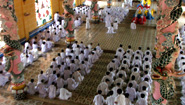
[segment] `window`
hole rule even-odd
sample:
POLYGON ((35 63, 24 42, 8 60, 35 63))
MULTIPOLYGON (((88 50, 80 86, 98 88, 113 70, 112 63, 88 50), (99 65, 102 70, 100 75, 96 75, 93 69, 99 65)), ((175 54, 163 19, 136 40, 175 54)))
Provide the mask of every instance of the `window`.
POLYGON ((35 0, 35 5, 36 15, 37 25, 40 26, 49 21, 52 19, 51 5, 51 1, 49 0, 35 0))

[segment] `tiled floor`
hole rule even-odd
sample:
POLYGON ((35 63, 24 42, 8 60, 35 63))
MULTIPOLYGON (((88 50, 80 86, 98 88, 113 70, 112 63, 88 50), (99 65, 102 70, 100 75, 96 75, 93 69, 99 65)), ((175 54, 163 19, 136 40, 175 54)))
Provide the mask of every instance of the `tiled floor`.
MULTIPOLYGON (((5 89, 1 89, 0 92, 1 93, 0 98, 0 105, 7 104, 5 103, 10 103, 13 105, 53 105, 57 104, 68 105, 73 105, 92 104, 92 101, 96 93, 96 89, 106 70, 106 66, 113 57, 115 55, 111 53, 107 53, 107 51, 115 51, 119 45, 119 44, 123 44, 123 48, 126 49, 128 45, 132 45, 132 47, 135 51, 139 46, 142 46, 143 50, 145 50, 147 46, 153 49, 155 41, 155 20, 153 20, 149 23, 148 21, 145 25, 137 25, 137 29, 135 30, 131 30, 130 28, 130 24, 132 17, 135 12, 134 10, 131 10, 127 18, 120 24, 116 34, 106 34, 107 30, 105 27, 104 23, 96 24, 91 24, 91 29, 86 31, 85 27, 85 23, 77 29, 75 31, 75 36, 77 41, 83 41, 85 45, 90 44, 88 43, 93 43, 93 46, 96 46, 99 42, 101 46, 105 51, 105 52, 100 59, 96 63, 92 69, 91 73, 87 76, 86 76, 84 80, 74 92, 73 90, 73 95, 71 99, 68 100, 70 101, 61 101, 58 99, 51 100, 47 98, 48 99, 42 99, 37 96, 39 95, 32 96, 28 96, 28 99, 23 101, 18 101, 14 100, 12 95, 10 93, 7 88, 5 89), (7 91, 2 91, 5 90, 7 91)), ((65 45, 64 40, 60 40, 62 41, 58 42, 52 52, 47 53, 47 59, 43 58, 38 58, 40 59, 33 64, 33 65, 26 68, 25 77, 26 82, 28 83, 31 78, 35 79, 36 82, 37 80, 37 76, 40 72, 41 70, 46 71, 53 57, 56 57, 57 53, 61 51, 61 49, 65 49, 65 45)))

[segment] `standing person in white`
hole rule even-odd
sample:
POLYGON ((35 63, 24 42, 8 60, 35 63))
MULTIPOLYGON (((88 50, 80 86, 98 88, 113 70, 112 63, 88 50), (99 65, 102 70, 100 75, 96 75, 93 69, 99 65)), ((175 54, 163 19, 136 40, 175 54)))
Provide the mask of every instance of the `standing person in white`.
POLYGON ((90 24, 89 20, 90 20, 86 15, 86 28, 87 30, 90 29, 90 24))

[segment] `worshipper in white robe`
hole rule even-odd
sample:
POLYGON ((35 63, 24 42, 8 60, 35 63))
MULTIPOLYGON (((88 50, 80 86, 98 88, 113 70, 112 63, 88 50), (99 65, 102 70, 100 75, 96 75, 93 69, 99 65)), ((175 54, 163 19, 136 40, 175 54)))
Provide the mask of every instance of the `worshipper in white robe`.
POLYGON ((54 69, 58 67, 57 66, 56 59, 54 57, 53 60, 51 63, 51 66, 52 64, 54 69))
POLYGON ((80 26, 82 22, 81 21, 81 17, 78 17, 78 26, 80 26))
POLYGON ((113 70, 118 69, 114 60, 112 60, 107 66, 107 70, 110 70, 108 69, 112 68, 115 69, 113 70))
POLYGON ((145 94, 141 94, 141 98, 137 100, 135 105, 147 105, 147 100, 145 98, 145 94))
POLYGON ((90 24, 89 20, 90 20, 87 16, 86 18, 86 28, 87 30, 90 29, 90 24))
POLYGON ((75 81, 72 77, 72 75, 70 75, 70 77, 66 80, 67 84, 67 88, 70 90, 74 90, 78 87, 79 83, 75 82, 75 81))
POLYGON ((100 90, 98 90, 98 95, 95 96, 93 100, 94 105, 104 105, 105 101, 104 97, 102 95, 102 91, 100 90))
POLYGON ((65 61, 66 55, 63 49, 62 49, 60 54, 63 62, 65 61))
POLYGON ((80 83, 79 84, 83 81, 84 78, 85 77, 80 74, 80 70, 82 69, 78 68, 77 71, 76 70, 73 74, 73 76, 76 82, 80 83))
POLYGON ((92 51, 94 54, 96 62, 97 61, 101 55, 97 50, 95 47, 92 51))
POLYGON ((26 42, 24 45, 24 50, 25 52, 28 47, 30 51, 31 49, 31 44, 30 46, 29 42, 26 42))
POLYGON ((114 30, 118 30, 118 22, 116 20, 113 24, 113 26, 114 30))
POLYGON ((56 82, 57 76, 56 75, 56 71, 53 71, 53 73, 49 75, 48 80, 48 82, 47 86, 49 86, 54 82, 56 82))
POLYGON ((125 53, 124 49, 122 47, 124 46, 121 44, 120 43, 119 48, 118 47, 116 51, 117 53, 120 49, 121 51, 121 52, 125 53))
POLYGON ((60 37, 56 34, 58 33, 54 33, 53 40, 54 42, 58 42, 60 39, 60 37))
POLYGON ((36 41, 34 41, 32 45, 32 50, 38 50, 38 46, 36 41))
POLYGON ((42 70, 38 76, 38 80, 37 85, 42 82, 40 81, 43 80, 44 80, 44 83, 48 81, 48 79, 47 75, 43 73, 43 72, 42 70))
MULTIPOLYGON (((66 55, 66 56, 70 56, 69 55, 71 52, 70 46, 67 46, 66 51, 65 49, 66 55)), ((77 55, 77 54, 76 53, 76 55, 77 55)))
POLYGON ((132 105, 132 104, 129 98, 129 94, 127 93, 125 93, 125 105, 132 105))
POLYGON ((62 60, 60 53, 58 53, 58 56, 54 59, 56 60, 56 64, 59 65, 61 64, 62 60))
POLYGON ((96 48, 101 55, 103 52, 103 50, 101 48, 99 42, 97 46, 96 47, 96 48))
POLYGON ((118 96, 116 98, 115 96, 114 105, 126 105, 125 102, 125 97, 122 93, 122 91, 123 90, 119 89, 117 91, 118 96))
POLYGON ((152 82, 152 79, 150 73, 149 75, 148 71, 144 71, 145 75, 141 78, 142 81, 146 80, 145 78, 149 79, 147 80, 149 84, 153 83, 152 82))
POLYGON ((129 99, 133 102, 136 97, 136 91, 134 87, 133 89, 133 84, 131 83, 129 83, 128 87, 126 89, 126 93, 129 93, 129 99))
POLYGON ((23 67, 26 67, 30 64, 26 62, 28 61, 27 60, 29 56, 27 55, 23 58, 22 59, 23 67))
POLYGON ((110 76, 110 72, 106 72, 106 75, 102 78, 101 82, 105 82, 108 78, 109 82, 108 85, 111 86, 112 85, 114 81, 111 75, 110 76))
POLYGON ((117 78, 114 82, 115 86, 117 83, 120 83, 120 87, 123 88, 127 87, 126 86, 126 84, 122 78, 122 73, 121 75, 120 73, 119 78, 117 78))
POLYGON ((92 63, 94 63, 99 59, 96 53, 94 52, 92 52, 92 63))
POLYGON ((124 54, 120 48, 117 53, 116 51, 116 55, 117 55, 119 60, 122 60, 123 58, 123 54, 124 54))
POLYGON ((140 92, 144 91, 143 89, 144 85, 147 89, 146 90, 150 91, 150 85, 147 81, 143 81, 139 84, 138 89, 140 92))
POLYGON ((136 72, 132 72, 132 74, 130 76, 130 80, 135 80, 138 84, 141 80, 139 79, 141 79, 140 74, 141 73, 136 72), (135 79, 133 79, 133 78, 134 78, 135 79))
POLYGON ((46 75, 48 75, 52 74, 54 70, 53 65, 49 65, 51 66, 46 70, 46 75))
POLYGON ((134 20, 130 25, 130 28, 134 30, 136 29, 136 24, 134 20))
POLYGON ((79 58, 79 56, 76 56, 74 60, 77 67, 78 67, 80 63, 79 58))
POLYGON ((146 91, 142 91, 144 92, 139 92, 138 91, 137 96, 138 101, 141 97, 141 94, 144 94, 145 95, 144 99, 147 100, 148 100, 148 95, 150 94, 146 91))
POLYGON ((52 86, 51 84, 48 88, 48 94, 49 92, 48 96, 50 99, 54 99, 56 96, 56 91, 55 82, 52 82, 52 86))
POLYGON ((77 28, 79 26, 79 22, 77 17, 74 22, 74 28, 77 28))
POLYGON ((85 48, 86 47, 83 43, 83 41, 81 41, 80 45, 79 43, 80 49, 80 51, 83 51, 85 48))
POLYGON ((54 15, 54 20, 56 24, 59 19, 59 13, 57 11, 54 15))
POLYGON ((81 53, 79 55, 79 60, 80 62, 84 61, 85 57, 84 56, 84 52, 82 50, 81 53))
POLYGON ((116 77, 119 77, 121 73, 123 79, 125 79, 123 80, 127 79, 127 76, 126 69, 127 68, 123 67, 116 73, 116 77))
POLYGON ((82 75, 83 76, 87 75, 90 71, 86 68, 88 67, 86 66, 84 61, 82 61, 80 65, 79 64, 79 68, 82 70, 80 72, 82 75))
POLYGON ((47 45, 47 51, 48 51, 52 50, 53 46, 52 40, 51 42, 50 39, 47 39, 46 43, 47 45))
POLYGON ((37 88, 37 90, 39 93, 39 97, 44 98, 47 96, 47 91, 46 87, 44 83, 44 80, 41 80, 41 83, 38 84, 36 90, 37 88))
POLYGON ((111 17, 110 13, 107 13, 106 16, 105 23, 105 27, 108 27, 106 28, 111 27, 111 17))
POLYGON ((121 63, 117 55, 115 55, 113 60, 114 60, 116 64, 116 68, 120 68, 119 67, 121 63))
POLYGON ((119 83, 117 83, 116 86, 115 85, 112 89, 114 98, 115 97, 119 96, 118 95, 117 90, 121 88, 121 84, 119 83))
POLYGON ((89 53, 88 58, 88 62, 93 65, 93 57, 92 53, 89 53))
POLYGON ((140 52, 138 53, 142 56, 140 57, 143 57, 143 53, 141 49, 142 49, 142 47, 138 47, 138 50, 135 51, 135 53, 138 52, 140 52))
POLYGON ((32 64, 34 60, 34 58, 31 52, 28 54, 28 56, 27 63, 30 64, 32 64))
POLYGON ((89 47, 85 47, 84 52, 84 58, 88 58, 88 56, 90 52, 88 48, 89 47))
POLYGON ((3 74, 3 71, 0 71, 0 81, 1 79, 0 84, 0 88, 2 86, 3 88, 8 81, 9 81, 9 77, 3 74))
POLYGON ((91 44, 87 44, 89 45, 87 46, 90 52, 92 51, 92 44, 94 43, 89 43, 91 44))
POLYGON ((114 32, 114 30, 113 25, 109 26, 108 29, 107 34, 115 34, 117 32, 114 32))
POLYGON ((42 53, 46 53, 47 51, 47 47, 46 42, 43 42, 41 46, 41 49, 42 53))
POLYGON ((74 52, 76 56, 79 56, 80 52, 80 46, 78 44, 76 48, 74 48, 74 52))
POLYGON ((77 69, 77 67, 74 60, 71 60, 70 66, 70 70, 73 74, 77 69))
POLYGON ((71 49, 71 53, 69 55, 71 56, 71 60, 74 60, 76 56, 73 49, 72 51, 71 49))
POLYGON ((77 49, 78 41, 75 41, 72 45, 72 48, 75 52, 76 47, 77 49))
POLYGON ((28 83, 27 88, 28 88, 27 91, 28 94, 34 95, 36 91, 35 87, 36 85, 34 83, 34 79, 30 79, 32 80, 28 83))
POLYGON ((58 91, 57 89, 58 93, 61 87, 62 89, 63 87, 66 83, 64 79, 62 78, 65 76, 58 74, 57 73, 57 78, 56 83, 58 91))
POLYGON ((106 104, 109 105, 114 105, 115 96, 114 98, 113 93, 113 91, 112 90, 110 91, 109 92, 110 97, 109 95, 106 99, 106 104))
POLYGON ((106 79, 105 82, 102 82, 98 85, 97 90, 97 91, 100 90, 102 91, 102 95, 107 95, 109 90, 108 86, 109 87, 108 85, 110 81, 109 79, 106 79))
POLYGON ((70 55, 66 57, 65 61, 67 66, 70 66, 71 60, 71 56, 70 55))
POLYGON ((70 70, 70 66, 69 68, 68 66, 66 70, 64 70, 64 75, 63 73, 64 77, 64 80, 67 80, 70 76, 72 73, 70 70))
POLYGON ((63 88, 60 88, 60 92, 59 99, 64 100, 68 100, 72 95, 73 94, 66 89, 66 85, 65 84, 63 88))

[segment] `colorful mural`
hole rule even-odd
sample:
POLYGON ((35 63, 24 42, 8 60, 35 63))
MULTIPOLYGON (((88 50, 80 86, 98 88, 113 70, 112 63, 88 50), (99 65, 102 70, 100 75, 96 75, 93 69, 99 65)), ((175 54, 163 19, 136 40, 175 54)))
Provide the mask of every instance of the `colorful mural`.
POLYGON ((36 16, 37 24, 38 26, 42 25, 47 22, 51 20, 52 18, 51 5, 51 1, 49 0, 35 0, 35 6, 36 16))

